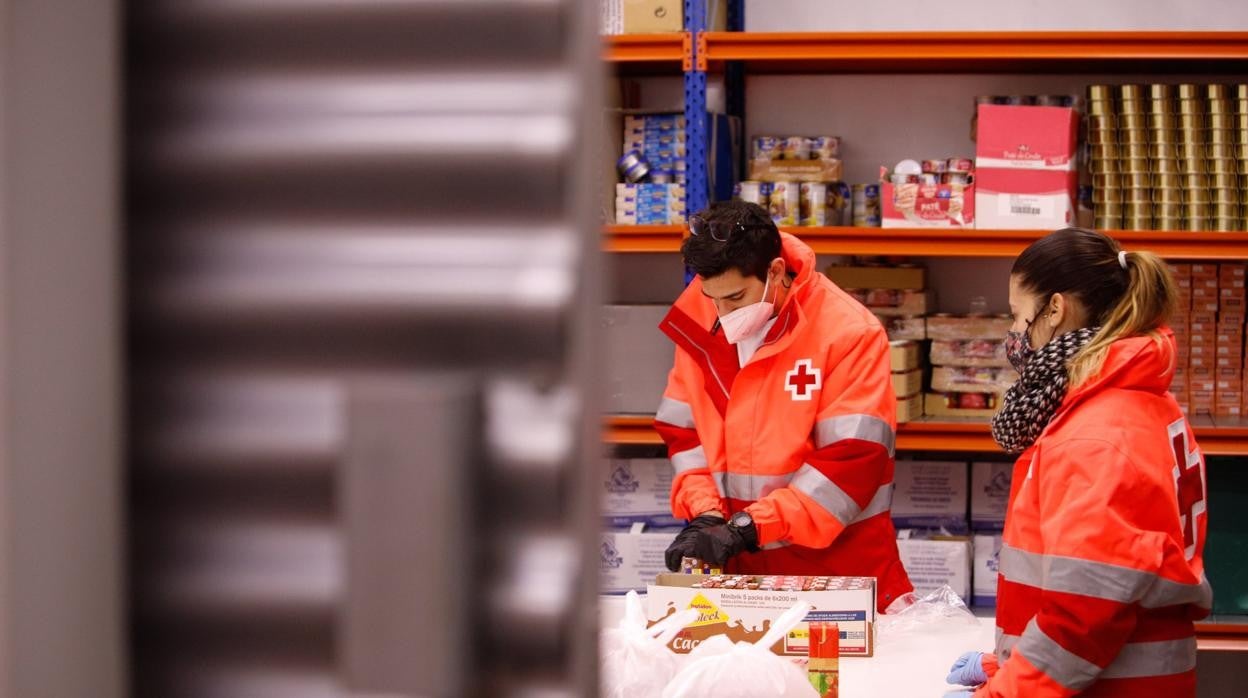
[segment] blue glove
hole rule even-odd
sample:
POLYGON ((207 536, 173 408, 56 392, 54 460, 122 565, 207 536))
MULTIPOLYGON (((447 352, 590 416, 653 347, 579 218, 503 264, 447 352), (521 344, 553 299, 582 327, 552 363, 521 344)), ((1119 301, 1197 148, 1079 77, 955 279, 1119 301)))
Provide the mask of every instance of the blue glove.
POLYGON ((952 666, 946 679, 947 683, 973 687, 978 686, 988 681, 988 677, 983 668, 983 652, 971 651, 961 655, 952 666))
POLYGON ((943 698, 972 698, 974 692, 966 690, 960 690, 958 691, 947 692, 943 698))

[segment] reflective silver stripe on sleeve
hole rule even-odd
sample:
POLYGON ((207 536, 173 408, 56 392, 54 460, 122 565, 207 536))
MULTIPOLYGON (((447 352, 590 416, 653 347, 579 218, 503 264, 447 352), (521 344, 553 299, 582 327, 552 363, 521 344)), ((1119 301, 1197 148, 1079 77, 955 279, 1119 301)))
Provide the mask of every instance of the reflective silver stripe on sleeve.
POLYGON ((894 486, 890 483, 879 487, 872 499, 854 520, 855 523, 865 520, 877 515, 889 512, 891 505, 892 490, 894 486))
POLYGON ((792 544, 787 541, 779 540, 761 546, 761 550, 772 550, 779 549, 790 546, 792 544))
POLYGON ((683 428, 691 429, 695 428, 692 409, 689 404, 670 398, 664 397, 661 401, 655 417, 656 421, 683 428))
POLYGON ((822 448, 837 442, 848 439, 862 440, 879 444, 885 447, 891 458, 895 452, 895 432, 886 421, 873 416, 863 414, 839 415, 818 421, 815 427, 815 448, 822 448))
POLYGON ((1041 630, 1033 618, 1026 628, 1016 647, 1016 651, 1021 654, 1034 666, 1055 681, 1070 690, 1080 692, 1092 684, 1102 672, 1101 667, 1071 652, 1060 645, 1041 630))
POLYGON ((1002 662, 1009 658, 1010 654, 1021 637, 1017 635, 1007 634, 999 627, 995 631, 995 636, 994 651, 1002 662))
POLYGON ((853 499, 831 480, 809 464, 804 464, 795 474, 789 486, 793 489, 807 495, 845 526, 852 523, 862 510, 853 499))
POLYGON ((715 474, 717 481, 722 483, 721 491, 729 498, 748 501, 755 501, 764 497, 773 491, 789 485, 793 474, 777 475, 754 475, 720 472, 715 474))
POLYGON ((1176 640, 1132 643, 1126 644, 1115 658, 1099 677, 1107 679, 1138 678, 1179 674, 1195 669, 1197 660, 1197 642, 1195 636, 1176 640))
POLYGON ((1152 573, 1112 564, 1062 556, 1039 554, 1003 544, 1000 554, 1000 572, 1007 580, 1047 590, 1075 594, 1122 603, 1139 603, 1142 607, 1153 608, 1190 603, 1209 609, 1213 592, 1204 576, 1198 584, 1187 584, 1173 581, 1152 573))
POLYGON ((707 459, 702 445, 697 447, 672 455, 670 459, 677 475, 696 469, 707 467, 707 459))

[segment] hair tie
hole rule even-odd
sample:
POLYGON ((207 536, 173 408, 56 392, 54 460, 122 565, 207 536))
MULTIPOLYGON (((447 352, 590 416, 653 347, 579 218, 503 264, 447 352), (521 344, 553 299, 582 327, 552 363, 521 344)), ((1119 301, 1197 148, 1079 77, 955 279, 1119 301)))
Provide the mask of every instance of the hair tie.
POLYGON ((1126 259, 1127 252, 1124 250, 1119 252, 1117 257, 1119 265, 1121 266, 1123 270, 1128 270, 1128 267, 1126 259))

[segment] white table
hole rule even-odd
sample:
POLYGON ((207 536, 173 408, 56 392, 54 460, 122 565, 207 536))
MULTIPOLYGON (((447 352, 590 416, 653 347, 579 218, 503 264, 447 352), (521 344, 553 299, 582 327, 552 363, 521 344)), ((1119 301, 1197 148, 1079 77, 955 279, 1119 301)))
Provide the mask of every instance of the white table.
MULTIPOLYGON (((929 696, 940 698, 948 691, 958 689, 944 682, 950 666, 959 655, 969 650, 992 651, 994 639, 994 618, 981 617, 977 626, 928 633, 880 642, 877 637, 874 656, 869 658, 855 657, 842 658, 840 664, 840 678, 841 694, 847 696, 904 696, 918 698, 929 696)), ((616 626, 623 614, 624 596, 602 596, 600 606, 601 627, 616 626)))

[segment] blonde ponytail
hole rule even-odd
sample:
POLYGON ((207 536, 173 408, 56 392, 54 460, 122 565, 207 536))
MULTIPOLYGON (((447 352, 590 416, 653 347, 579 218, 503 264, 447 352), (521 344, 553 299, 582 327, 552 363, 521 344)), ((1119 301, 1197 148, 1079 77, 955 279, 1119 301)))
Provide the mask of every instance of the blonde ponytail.
POLYGON ((1127 268, 1129 280, 1126 290, 1116 304, 1102 318, 1100 331, 1069 363, 1070 386, 1077 386, 1100 371, 1111 344, 1120 339, 1143 335, 1151 336, 1160 343, 1161 337, 1158 330, 1168 322, 1176 307, 1177 295, 1174 283, 1165 262, 1151 252, 1125 252, 1115 249, 1114 267, 1118 266, 1120 259, 1127 268))

